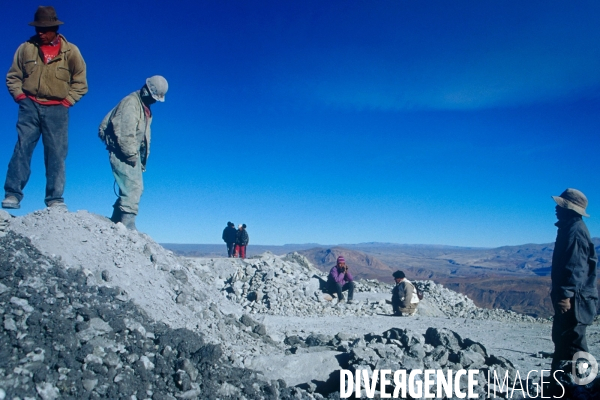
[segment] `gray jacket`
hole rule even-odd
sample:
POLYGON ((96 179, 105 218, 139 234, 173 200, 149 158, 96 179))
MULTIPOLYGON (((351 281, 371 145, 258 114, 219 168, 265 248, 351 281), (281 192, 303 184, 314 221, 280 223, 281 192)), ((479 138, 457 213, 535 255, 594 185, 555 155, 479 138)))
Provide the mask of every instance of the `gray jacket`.
POLYGON ((414 286, 411 282, 405 279, 395 286, 392 291, 392 304, 404 308, 415 306, 419 303, 419 299, 414 286))
POLYGON ((152 120, 152 116, 147 117, 140 95, 140 91, 135 91, 120 101, 118 105, 109 112, 104 118, 99 127, 99 137, 107 146, 108 150, 116 153, 128 158, 132 156, 139 155, 141 160, 142 166, 145 167, 150 151, 151 131, 150 127, 152 120))
POLYGON ((566 298, 574 298, 575 310, 575 316, 580 323, 591 324, 596 314, 598 295, 596 281, 597 255, 588 230, 581 217, 574 217, 567 220, 557 222, 558 231, 552 261, 552 269, 551 273, 552 283, 551 297, 554 303, 566 298))

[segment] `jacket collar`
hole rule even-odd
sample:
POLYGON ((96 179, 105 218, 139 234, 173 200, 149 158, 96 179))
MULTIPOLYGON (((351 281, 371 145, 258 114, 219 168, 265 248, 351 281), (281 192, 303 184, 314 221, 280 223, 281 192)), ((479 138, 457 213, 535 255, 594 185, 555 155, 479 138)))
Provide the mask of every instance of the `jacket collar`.
MULTIPOLYGON (((58 33, 56 41, 60 39, 61 46, 60 51, 60 53, 64 53, 70 50, 67 39, 61 34, 59 34, 58 33)), ((41 44, 39 41, 39 37, 36 35, 34 35, 29 38, 28 42, 32 43, 34 45, 39 48, 41 44)))
POLYGON ((559 229, 567 227, 572 225, 576 222, 582 220, 582 217, 580 216, 577 216, 563 220, 560 220, 555 223, 554 225, 558 227, 559 229))

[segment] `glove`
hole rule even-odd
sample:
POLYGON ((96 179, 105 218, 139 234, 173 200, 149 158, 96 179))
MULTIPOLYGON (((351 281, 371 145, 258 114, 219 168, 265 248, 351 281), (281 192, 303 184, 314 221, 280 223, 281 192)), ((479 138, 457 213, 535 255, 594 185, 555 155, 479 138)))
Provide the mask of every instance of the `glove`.
POLYGON ((135 167, 137 163, 138 157, 137 155, 132 155, 127 158, 125 162, 133 167, 135 167))
POLYGON ((566 298, 559 301, 558 300, 557 306, 560 313, 563 314, 567 312, 571 309, 571 300, 570 298, 566 298))

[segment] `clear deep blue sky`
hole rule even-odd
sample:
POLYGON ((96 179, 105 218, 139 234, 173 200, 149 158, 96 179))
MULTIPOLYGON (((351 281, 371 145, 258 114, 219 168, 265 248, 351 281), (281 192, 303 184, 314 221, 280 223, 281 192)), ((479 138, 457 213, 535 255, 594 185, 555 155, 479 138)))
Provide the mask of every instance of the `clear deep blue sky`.
MULTIPOLYGON (((83 209, 109 216, 114 202, 113 181, 106 150, 97 137, 97 127, 105 114, 124 96, 142 86, 146 76, 163 74, 171 84, 165 103, 154 105, 153 140, 137 227, 160 242, 217 243, 227 221, 247 224, 252 244, 385 242, 485 246, 551 242, 555 237, 553 196, 570 186, 582 190, 590 199, 588 226, 593 236, 600 236, 599 146, 600 142, 600 1, 425 1, 421 0, 175 1, 59 0, 52 2, 64 24, 59 31, 80 48, 88 67, 89 92, 71 111, 65 199, 71 211, 83 209)), ((0 61, 7 72, 16 48, 35 31, 28 25, 40 1, 23 0, 12 4, 0 27, 0 61)), ((16 137, 17 107, 6 90, 0 98, 1 117, 0 178, 3 182, 16 137)), ((43 207, 45 177, 41 142, 34 155, 33 171, 18 216, 43 207)))

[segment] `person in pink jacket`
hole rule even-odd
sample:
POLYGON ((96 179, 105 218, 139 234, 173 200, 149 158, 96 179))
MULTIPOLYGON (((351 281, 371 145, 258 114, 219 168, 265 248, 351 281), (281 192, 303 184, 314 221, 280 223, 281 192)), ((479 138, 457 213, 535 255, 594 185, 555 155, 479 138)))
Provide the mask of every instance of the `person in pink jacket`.
POLYGON ((328 277, 328 285, 329 291, 333 294, 337 294, 339 304, 344 301, 343 291, 348 291, 348 303, 352 303, 353 299, 353 294, 354 288, 353 277, 350 272, 343 256, 338 256, 336 265, 331 270, 328 277))

